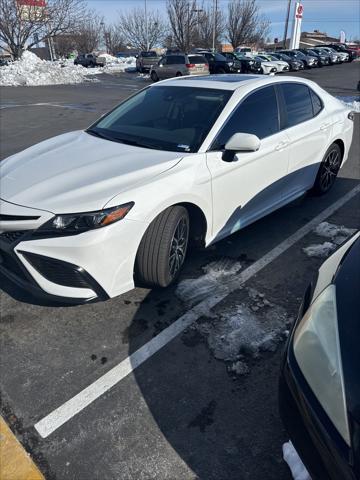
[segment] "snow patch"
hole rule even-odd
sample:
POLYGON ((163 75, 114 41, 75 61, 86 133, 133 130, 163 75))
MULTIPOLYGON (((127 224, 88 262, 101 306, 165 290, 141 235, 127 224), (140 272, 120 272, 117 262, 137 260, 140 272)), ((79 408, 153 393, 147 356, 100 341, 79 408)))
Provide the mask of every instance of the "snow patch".
POLYGON ((105 64, 105 68, 85 68, 80 65, 74 65, 73 60, 66 60, 53 62, 40 59, 38 56, 31 52, 25 51, 20 59, 0 68, 0 86, 34 86, 64 84, 74 84, 86 82, 96 82, 100 80, 91 77, 97 74, 129 71, 135 68, 135 57, 123 58, 117 58, 107 54, 102 55, 105 64))
POLYGON ((342 225, 340 226, 327 222, 323 222, 318 225, 314 231, 314 233, 330 240, 320 244, 313 244, 307 247, 303 248, 304 253, 310 257, 326 258, 334 251, 335 251, 338 246, 342 244, 351 236, 356 232, 356 229, 348 228, 342 225))
POLYGON ((194 279, 185 279, 178 284, 175 294, 189 306, 193 306, 214 293, 223 293, 228 289, 228 285, 234 278, 241 268, 241 264, 239 262, 229 259, 224 259, 210 263, 204 267, 203 266, 204 275, 194 279))
POLYGON ((294 480, 311 480, 311 478, 300 458, 291 441, 285 443, 282 448, 283 452, 283 457, 285 461, 288 465, 291 471, 294 480))
POLYGON ((349 107, 354 111, 358 113, 360 113, 360 96, 336 96, 336 98, 342 102, 345 106, 349 107))

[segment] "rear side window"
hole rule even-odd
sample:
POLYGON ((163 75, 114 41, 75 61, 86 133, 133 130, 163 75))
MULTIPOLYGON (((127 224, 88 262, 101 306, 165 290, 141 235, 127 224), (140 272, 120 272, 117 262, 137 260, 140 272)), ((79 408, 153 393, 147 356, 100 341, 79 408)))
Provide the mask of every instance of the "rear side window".
POLYGON ((281 87, 285 103, 285 107, 287 115, 287 120, 286 127, 288 128, 294 126, 310 119, 313 117, 313 108, 309 88, 305 85, 293 83, 281 84, 281 87))
POLYGON ((313 110, 313 115, 316 116, 318 115, 323 108, 323 104, 322 101, 314 91, 310 89, 310 94, 312 102, 313 110))
POLYGON ((193 64, 203 64, 207 63, 207 61, 205 57, 201 56, 189 56, 189 62, 193 64))
POLYGON ((261 139, 276 133, 279 131, 279 122, 277 100, 274 86, 263 88, 251 94, 242 101, 218 135, 213 144, 210 150, 220 150, 224 149, 226 142, 236 133, 248 133, 257 135, 261 139))
POLYGON ((168 65, 177 64, 185 64, 185 57, 183 56, 178 55, 174 55, 172 56, 168 56, 167 59, 167 63, 168 65))

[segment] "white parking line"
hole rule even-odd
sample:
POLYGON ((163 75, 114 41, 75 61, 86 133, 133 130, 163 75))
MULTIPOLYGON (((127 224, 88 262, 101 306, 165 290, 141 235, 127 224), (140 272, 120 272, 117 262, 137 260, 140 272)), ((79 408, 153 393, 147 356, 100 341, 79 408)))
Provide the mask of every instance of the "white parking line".
POLYGON ((230 293, 238 288, 261 270, 268 265, 317 226, 360 192, 360 184, 330 206, 301 228, 239 274, 236 278, 228 287, 226 292, 204 300, 183 315, 159 334, 86 388, 35 424, 35 428, 43 439, 47 437, 123 379, 203 315, 208 314, 210 310, 230 293))

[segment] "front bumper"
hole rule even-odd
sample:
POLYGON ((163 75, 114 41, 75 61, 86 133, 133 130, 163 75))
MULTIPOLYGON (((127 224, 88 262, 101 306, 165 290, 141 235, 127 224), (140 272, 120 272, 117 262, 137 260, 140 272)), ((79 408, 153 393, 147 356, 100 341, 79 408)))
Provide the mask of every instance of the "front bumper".
MULTIPOLYGON (((134 266, 137 249, 143 234, 147 228, 147 224, 137 221, 124 219, 111 225, 100 229, 88 231, 77 235, 61 236, 40 235, 37 228, 22 230, 16 227, 16 222, 7 222, 6 227, 4 222, 0 222, 0 272, 10 283, 33 296, 69 303, 84 303, 108 299, 132 289, 134 285, 134 266), (9 224, 14 223, 12 230, 9 224)), ((7 202, 2 202, 2 212, 7 209, 7 202)), ((40 223, 43 212, 39 211, 40 223)))
MULTIPOLYGON (((296 362, 293 351, 291 334, 287 343, 281 369, 279 388, 279 401, 280 415, 291 440, 310 474, 312 480, 356 480, 356 475, 352 464, 353 454, 331 422, 305 380, 296 362)), ((299 320, 307 309, 303 307, 307 302, 306 295, 299 315, 299 320)), ((307 297, 312 296, 308 290, 307 297)))

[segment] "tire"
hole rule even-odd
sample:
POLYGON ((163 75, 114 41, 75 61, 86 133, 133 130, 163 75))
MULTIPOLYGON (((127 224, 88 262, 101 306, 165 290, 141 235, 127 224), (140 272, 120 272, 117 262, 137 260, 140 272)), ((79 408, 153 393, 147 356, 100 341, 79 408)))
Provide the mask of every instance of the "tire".
POLYGON ((141 241, 137 254, 135 264, 135 275, 138 282, 142 285, 149 287, 167 287, 176 279, 180 272, 185 259, 188 245, 189 233, 189 216, 187 211, 184 207, 178 206, 174 206, 168 208, 155 218, 146 231, 141 241))
POLYGON ((341 149, 338 145, 334 143, 329 148, 325 154, 318 171, 315 182, 313 186, 312 191, 315 195, 322 195, 328 192, 332 188, 334 184, 341 165, 342 159, 341 149))
POLYGON ((158 76, 155 71, 152 71, 150 76, 152 81, 155 82, 157 82, 159 80, 158 76))
POLYGON ((182 73, 181 72, 177 72, 176 75, 176 77, 181 77, 182 75, 182 73))
POLYGON ((225 74, 226 73, 225 69, 224 69, 220 67, 218 70, 218 74, 225 74))

